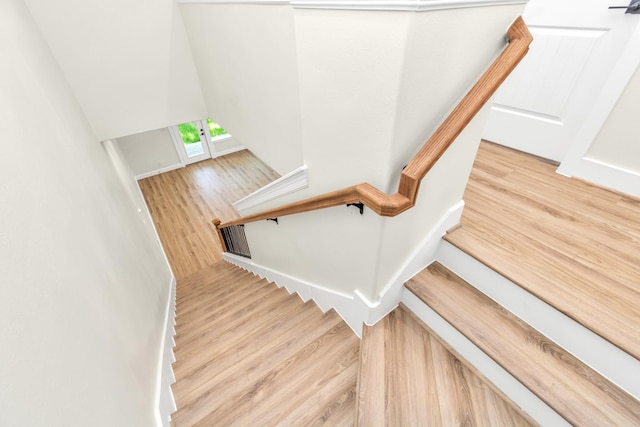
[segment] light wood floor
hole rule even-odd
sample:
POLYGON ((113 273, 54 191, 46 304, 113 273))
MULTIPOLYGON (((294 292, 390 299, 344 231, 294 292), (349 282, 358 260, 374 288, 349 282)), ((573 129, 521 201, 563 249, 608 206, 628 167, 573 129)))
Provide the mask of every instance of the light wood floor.
POLYGON ((464 197, 466 203, 461 226, 445 238, 452 243, 634 356, 640 359, 640 201, 636 199, 555 174, 556 165, 494 144, 482 143, 464 197))
POLYGON ((499 364, 573 425, 582 426, 640 426, 640 403, 577 359, 440 264, 435 263, 411 279, 406 286, 416 295, 474 343, 499 364))
POLYGON ((359 339, 333 310, 323 314, 312 302, 305 304, 296 296, 223 261, 219 261, 210 267, 180 281, 178 286, 175 362, 173 366, 177 381, 173 388, 179 410, 172 417, 175 426, 264 426, 285 425, 308 426, 313 425, 350 426, 354 423, 355 391, 359 350, 359 339))
POLYGON ((221 260, 221 250, 210 221, 215 216, 227 221, 238 216, 231 203, 276 179, 278 175, 246 150, 220 158, 204 161, 139 182, 173 270, 177 277, 176 340, 174 370, 177 382, 172 387, 179 410, 172 416, 174 426, 334 425, 352 426, 355 418, 355 392, 360 341, 333 310, 324 314, 311 302, 305 305, 298 297, 221 260))
POLYGON ((221 247, 210 220, 216 217, 220 218, 223 222, 240 217, 231 204, 278 178, 278 174, 258 159, 247 149, 229 155, 192 164, 185 167, 141 180, 139 183, 176 278, 179 279, 195 273, 221 259, 221 247))
POLYGON ((374 326, 365 328, 361 349, 361 363, 358 390, 358 426, 530 426, 532 422, 509 404, 425 329, 423 324, 412 317, 409 310, 401 306, 374 326))

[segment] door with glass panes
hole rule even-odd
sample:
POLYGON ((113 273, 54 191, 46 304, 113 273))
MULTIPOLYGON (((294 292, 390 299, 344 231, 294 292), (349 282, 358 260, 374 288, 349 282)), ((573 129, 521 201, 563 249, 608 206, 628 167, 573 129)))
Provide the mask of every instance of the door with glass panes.
POLYGON ((211 119, 207 119, 184 123, 177 125, 172 128, 172 132, 180 158, 184 164, 189 164, 214 157, 215 153, 215 148, 214 141, 227 133, 223 128, 211 119))

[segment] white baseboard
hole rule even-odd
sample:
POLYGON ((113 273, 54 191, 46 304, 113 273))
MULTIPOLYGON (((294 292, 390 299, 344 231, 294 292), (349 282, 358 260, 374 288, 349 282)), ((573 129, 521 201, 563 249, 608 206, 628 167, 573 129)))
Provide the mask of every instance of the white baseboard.
POLYGON ((133 176, 136 180, 140 180, 149 177, 184 167, 185 165, 181 163, 171 165, 163 168, 145 173, 138 175, 133 176))
POLYGON ((495 386, 513 401, 519 407, 542 426, 569 426, 570 424, 527 388, 480 349, 437 313, 424 303, 408 289, 403 288, 402 303, 408 308, 463 358, 480 372, 495 386))
POLYGON ((165 332, 161 349, 158 377, 157 406, 156 422, 159 427, 170 427, 171 414, 177 409, 173 393, 171 387, 175 382, 175 378, 172 365, 175 361, 173 350, 175 343, 174 337, 175 333, 176 288, 176 278, 172 275, 169 294, 169 299, 165 319, 165 332))
POLYGON ((364 316, 362 313, 362 302, 351 296, 327 289, 297 278, 290 276, 286 274, 255 263, 250 259, 228 253, 223 253, 223 258, 227 261, 256 275, 275 283, 279 287, 285 287, 290 294, 297 293, 303 301, 313 300, 320 309, 324 312, 333 309, 338 313, 354 332, 358 337, 362 337, 362 320, 364 316))
POLYGON ((232 204, 240 212, 257 206, 261 204, 275 199, 282 196, 308 187, 308 179, 307 166, 303 165, 289 173, 263 187, 232 204))
POLYGON ((461 217, 464 207, 464 201, 461 201, 451 207, 447 213, 441 217, 437 224, 400 268, 394 276, 382 290, 376 303, 368 302, 371 308, 365 321, 366 325, 373 325, 383 318, 399 304, 401 297, 404 283, 428 266, 435 260, 438 248, 441 241, 446 232, 460 222, 461 217))
POLYGON ((222 151, 214 153, 213 152, 212 158, 222 157, 223 156, 236 152, 241 151, 246 149, 246 147, 241 145, 241 146, 234 147, 227 150, 222 151))
POLYGON ((357 289, 352 296, 331 290, 258 264, 250 259, 228 253, 222 254, 225 260, 259 276, 274 282, 279 286, 283 286, 291 293, 297 293, 305 302, 311 299, 324 311, 334 309, 360 338, 361 337, 363 324, 372 325, 383 318, 399 304, 404 283, 431 263, 435 258, 439 243, 447 230, 459 223, 465 202, 461 201, 449 210, 440 220, 419 246, 400 268, 396 274, 385 287, 381 293, 378 301, 370 301, 357 289))
POLYGON ((437 261, 541 333, 640 401, 640 362, 636 359, 522 288, 446 241, 442 241, 437 257, 437 261))
POLYGON ((585 157, 578 160, 563 162, 558 169, 557 172, 563 175, 578 178, 600 186, 604 187, 630 195, 634 197, 640 198, 640 173, 628 170, 596 160, 585 157))

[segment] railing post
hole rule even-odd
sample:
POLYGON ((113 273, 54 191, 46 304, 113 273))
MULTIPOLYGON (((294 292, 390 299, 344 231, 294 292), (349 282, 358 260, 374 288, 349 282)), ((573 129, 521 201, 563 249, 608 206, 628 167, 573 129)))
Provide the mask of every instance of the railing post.
POLYGON ((222 252, 228 252, 228 248, 226 246, 224 239, 220 230, 221 220, 218 218, 214 218, 212 221, 219 239, 222 250, 222 252))

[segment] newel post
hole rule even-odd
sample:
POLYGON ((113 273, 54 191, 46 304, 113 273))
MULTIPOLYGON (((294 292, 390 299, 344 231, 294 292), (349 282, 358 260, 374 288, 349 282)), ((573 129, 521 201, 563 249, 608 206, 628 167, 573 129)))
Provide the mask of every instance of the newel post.
POLYGON ((227 252, 228 250, 225 243, 222 233, 220 229, 221 221, 219 218, 214 218, 212 221, 219 239, 222 250, 222 252, 227 252))

